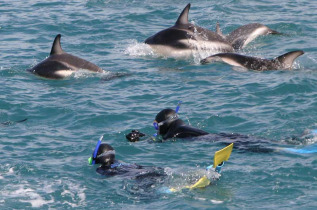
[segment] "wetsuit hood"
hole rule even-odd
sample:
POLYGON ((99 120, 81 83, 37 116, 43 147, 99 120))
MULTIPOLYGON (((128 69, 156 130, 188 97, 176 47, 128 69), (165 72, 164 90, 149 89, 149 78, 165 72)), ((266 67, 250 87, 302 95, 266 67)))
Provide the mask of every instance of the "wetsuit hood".
POLYGON ((163 123, 162 125, 159 125, 158 130, 158 134, 163 135, 164 135, 168 132, 170 128, 173 123, 173 122, 177 121, 181 121, 182 123, 182 120, 178 119, 178 116, 176 112, 172 109, 167 108, 169 109, 164 109, 157 114, 155 120, 158 124, 163 123))
POLYGON ((102 164, 103 167, 109 166, 115 162, 115 151, 113 147, 111 145, 103 143, 104 144, 101 144, 98 150, 97 155, 95 161, 96 164, 102 164))

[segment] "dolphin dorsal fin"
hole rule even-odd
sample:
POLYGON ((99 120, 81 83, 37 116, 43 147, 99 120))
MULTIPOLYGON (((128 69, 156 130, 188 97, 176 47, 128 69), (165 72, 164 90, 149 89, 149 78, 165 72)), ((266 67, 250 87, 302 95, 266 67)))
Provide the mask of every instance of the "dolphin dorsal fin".
POLYGON ((217 22, 216 25, 216 33, 221 36, 224 37, 220 28, 219 22, 217 22))
POLYGON ((189 3, 183 10, 182 12, 178 18, 175 24, 175 25, 179 25, 188 24, 188 15, 191 4, 189 3))
POLYGON ((292 66, 295 59, 301 55, 305 54, 304 53, 304 51, 300 50, 296 51, 292 51, 284 54, 274 59, 275 60, 279 62, 283 65, 283 69, 284 68, 290 69, 292 66))
POLYGON ((61 54, 65 51, 62 50, 60 42, 61 34, 58 34, 55 38, 55 40, 54 40, 50 54, 50 55, 57 54, 61 54))

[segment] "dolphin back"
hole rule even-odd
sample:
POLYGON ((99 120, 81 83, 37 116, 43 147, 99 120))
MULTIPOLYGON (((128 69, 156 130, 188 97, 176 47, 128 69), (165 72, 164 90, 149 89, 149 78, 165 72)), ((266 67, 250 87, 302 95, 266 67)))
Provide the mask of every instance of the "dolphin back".
POLYGON ((263 71, 272 70, 276 70, 291 69, 292 66, 295 59, 301 55, 305 53, 301 50, 297 50, 299 51, 295 51, 289 52, 271 60, 248 56, 242 55, 235 53, 221 53, 210 56, 200 61, 203 64, 217 62, 221 61, 230 65, 243 67, 249 69, 263 71))

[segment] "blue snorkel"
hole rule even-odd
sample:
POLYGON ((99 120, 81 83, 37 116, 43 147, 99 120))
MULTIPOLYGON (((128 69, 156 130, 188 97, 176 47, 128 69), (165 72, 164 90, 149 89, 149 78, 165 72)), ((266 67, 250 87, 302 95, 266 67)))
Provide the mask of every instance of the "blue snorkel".
MULTIPOLYGON (((172 117, 163 121, 159 123, 156 121, 153 122, 153 127, 156 128, 154 129, 158 131, 160 126, 167 122, 168 121, 173 120, 178 118, 177 115, 176 116, 172 116, 172 117)), ((179 101, 175 110, 176 114, 178 113, 181 105, 182 101, 179 101)), ((155 137, 159 134, 157 133, 153 134, 153 136, 155 137)))
POLYGON ((101 144, 102 138, 103 140, 103 134, 99 139, 95 148, 95 149, 93 153, 93 157, 88 158, 88 161, 89 165, 93 165, 95 164, 95 160, 97 156, 98 151, 101 144))
POLYGON ((177 112, 178 114, 182 101, 179 101, 175 110, 176 114, 177 112))

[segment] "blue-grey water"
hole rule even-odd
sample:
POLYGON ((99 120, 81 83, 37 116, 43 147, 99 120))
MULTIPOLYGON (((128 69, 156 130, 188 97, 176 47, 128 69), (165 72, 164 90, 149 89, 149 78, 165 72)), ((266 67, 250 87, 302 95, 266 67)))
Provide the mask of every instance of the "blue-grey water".
POLYGON ((0 209, 25 209, 36 207, 43 209, 109 209, 252 209, 256 208, 273 209, 315 209, 317 205, 317 156, 313 154, 302 155, 284 152, 256 153, 234 151, 223 169, 220 179, 205 189, 187 190, 172 194, 161 194, 158 188, 178 185, 199 174, 203 168, 212 162, 213 153, 223 146, 217 142, 203 141, 170 141, 163 143, 146 142, 128 143, 124 136, 134 128, 151 135, 155 132, 152 125, 155 115, 163 108, 174 108, 179 100, 183 101, 179 114, 187 123, 212 133, 238 133, 271 140, 273 144, 287 144, 295 148, 317 142, 314 138, 289 141, 292 136, 301 136, 304 131, 317 128, 317 2, 309 0, 296 1, 290 0, 273 1, 235 0, 213 1, 199 0, 193 1, 188 20, 213 31, 217 20, 226 34, 242 25, 258 21, 285 35, 259 37, 240 53, 266 58, 272 58, 292 50, 304 50, 305 54, 295 61, 294 70, 263 72, 247 71, 222 64, 199 65, 200 56, 185 60, 158 57, 143 43, 146 38, 161 30, 173 25, 188 1, 168 1, 152 0, 138 1, 111 0, 43 1, 38 0, 22 1, 0 0, 0 129, 0 209), (162 167, 169 171, 167 182, 153 184, 149 190, 134 180, 115 177, 105 178, 96 173, 96 167, 88 165, 87 161, 100 135, 104 135, 104 141, 115 147, 117 158, 126 162, 162 167), (39 78, 25 70, 48 57, 54 38, 58 33, 62 34, 62 47, 67 52, 93 62, 107 71, 103 74, 76 73, 67 79, 58 81, 39 78), (127 76, 111 79, 117 72, 127 76), (25 122, 15 123, 26 118, 25 122))

